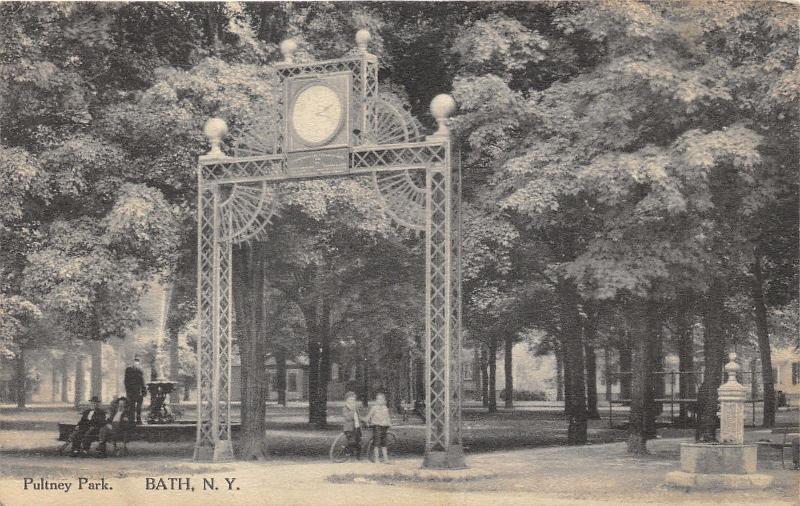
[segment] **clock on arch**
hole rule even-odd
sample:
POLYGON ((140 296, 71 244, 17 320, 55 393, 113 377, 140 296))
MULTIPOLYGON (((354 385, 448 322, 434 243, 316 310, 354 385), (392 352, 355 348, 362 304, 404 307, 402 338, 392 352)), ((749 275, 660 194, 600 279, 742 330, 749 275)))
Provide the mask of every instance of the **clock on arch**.
POLYGON ((293 78, 288 81, 287 92, 286 131, 285 135, 287 152, 306 151, 342 147, 346 147, 350 145, 351 101, 350 93, 351 87, 351 76, 349 71, 318 76, 293 78))

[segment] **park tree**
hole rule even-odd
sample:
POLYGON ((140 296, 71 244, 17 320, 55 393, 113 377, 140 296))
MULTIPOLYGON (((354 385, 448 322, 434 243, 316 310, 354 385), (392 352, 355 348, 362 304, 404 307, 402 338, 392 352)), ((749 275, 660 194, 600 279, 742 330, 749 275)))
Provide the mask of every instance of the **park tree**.
MULTIPOLYGON (((73 298, 57 310, 44 310, 44 317, 53 320, 53 326, 65 325, 82 337, 116 334, 136 320, 129 315, 110 323, 94 321, 93 327, 109 326, 104 330, 78 331, 77 311, 92 316, 108 314, 109 306, 92 311, 91 305, 102 302, 104 289, 119 289, 120 298, 134 303, 137 286, 121 286, 126 282, 137 284, 156 268, 167 266, 174 243, 158 233, 158 227, 172 225, 171 219, 162 223, 137 221, 161 195, 153 187, 139 186, 141 173, 131 167, 136 156, 107 135, 103 122, 109 111, 154 81, 153 69, 168 64, 184 64, 203 52, 191 34, 198 31, 192 16, 183 7, 152 4, 148 6, 95 4, 49 6, 20 4, 3 6, 0 46, 0 98, 3 104, 1 140, 3 175, 14 177, 2 190, 11 192, 2 225, 3 293, 21 296, 24 292, 52 308, 52 297, 60 290, 73 298), (90 274, 72 282, 51 269, 71 269, 82 263, 96 267, 94 280, 90 274), (94 243, 91 253, 54 243, 70 234, 68 241, 94 243), (111 267, 124 256, 118 273, 111 267), (10 199, 28 192, 23 202, 10 199), (125 245, 124 234, 133 239, 125 245), (112 282, 104 278, 104 274, 112 275, 112 282)), ((76 383, 81 387, 82 369, 78 360, 76 383)), ((99 348, 94 346, 96 369, 99 373, 99 348)), ((73 341, 64 341, 63 346, 76 347, 73 341)))
POLYGON ((521 320, 515 315, 518 305, 520 288, 513 280, 512 260, 513 248, 519 233, 512 225, 490 210, 478 206, 466 204, 463 208, 462 281, 462 292, 464 312, 463 321, 472 342, 480 349, 483 356, 481 370, 485 370, 486 404, 490 412, 494 412, 497 406, 496 391, 496 364, 498 349, 504 348, 504 361, 506 400, 507 407, 513 407, 513 372, 512 345, 519 340, 519 332, 522 328, 521 320))
MULTIPOLYGON (((723 344, 722 314, 726 289, 724 281, 746 261, 742 231, 735 226, 736 217, 758 206, 750 195, 756 192, 771 198, 770 184, 760 184, 767 136, 752 105, 763 101, 770 78, 789 83, 795 56, 784 50, 795 38, 793 25, 785 23, 788 6, 758 6, 758 15, 740 5, 728 11, 720 4, 700 8, 709 25, 697 23, 698 8, 675 4, 659 11, 646 4, 624 2, 557 5, 553 20, 567 39, 574 33, 573 44, 577 55, 587 54, 580 42, 590 40, 597 53, 593 62, 577 69, 580 73, 542 89, 515 89, 513 78, 498 72, 466 75, 455 80, 455 94, 462 107, 461 121, 472 151, 484 150, 495 168, 495 193, 501 208, 523 216, 538 236, 551 244, 549 265, 557 277, 556 292, 564 302, 562 332, 567 338, 566 368, 583 369, 579 319, 581 299, 614 299, 624 295, 633 313, 641 311, 652 320, 635 335, 634 385, 653 385, 646 365, 662 327, 648 307, 673 297, 682 280, 693 279, 692 290, 703 297, 707 350, 707 374, 700 405, 710 407, 720 379, 723 344), (764 76, 769 68, 762 86, 753 88, 744 83, 764 76), (776 42, 769 46, 762 37, 748 38, 754 32, 776 42), (744 62, 751 70, 742 75, 744 62)), ((645 424, 632 424, 631 452, 643 451, 647 432, 645 424)), ((582 433, 583 392, 578 388, 574 414, 578 433, 582 433)), ((648 411, 643 396, 653 395, 639 387, 633 418, 648 411)), ((714 414, 704 416, 707 429, 714 414)), ((788 154, 795 151, 785 142, 788 154)))

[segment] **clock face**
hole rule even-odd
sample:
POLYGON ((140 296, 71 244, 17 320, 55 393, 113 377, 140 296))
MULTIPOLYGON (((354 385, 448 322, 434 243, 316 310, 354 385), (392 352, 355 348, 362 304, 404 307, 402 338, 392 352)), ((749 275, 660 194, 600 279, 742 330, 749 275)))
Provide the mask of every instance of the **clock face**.
POLYGON ((299 138, 306 144, 310 146, 318 146, 329 142, 340 129, 343 116, 343 106, 340 97, 334 90, 327 86, 319 84, 315 84, 304 89, 296 96, 291 114, 292 127, 299 138))

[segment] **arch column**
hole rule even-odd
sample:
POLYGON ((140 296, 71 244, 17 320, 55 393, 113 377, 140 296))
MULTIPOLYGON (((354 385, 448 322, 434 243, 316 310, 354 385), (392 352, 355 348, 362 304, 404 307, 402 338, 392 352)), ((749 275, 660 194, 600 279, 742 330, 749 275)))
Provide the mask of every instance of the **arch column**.
POLYGON ((231 301, 231 243, 221 241, 222 228, 221 198, 218 184, 206 189, 200 176, 198 202, 198 348, 198 418, 196 442, 194 450, 194 461, 225 461, 233 459, 230 419, 230 386, 232 338, 231 327, 232 306, 231 301))
POLYGON ((466 467, 461 438, 461 377, 460 286, 460 272, 459 265, 460 241, 454 196, 458 173, 451 170, 451 147, 446 134, 438 136, 444 139, 445 160, 443 165, 426 172, 426 302, 425 376, 426 384, 426 443, 423 467, 457 469, 466 467))

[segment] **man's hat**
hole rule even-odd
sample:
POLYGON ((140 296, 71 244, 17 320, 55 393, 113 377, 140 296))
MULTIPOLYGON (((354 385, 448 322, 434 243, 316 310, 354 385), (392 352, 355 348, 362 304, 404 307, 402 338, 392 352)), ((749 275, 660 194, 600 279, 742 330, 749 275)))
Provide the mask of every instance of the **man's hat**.
POLYGON ((345 395, 345 399, 352 398, 356 398, 356 394, 354 392, 350 391, 348 391, 345 395))
POLYGON ((95 402, 99 403, 101 402, 98 396, 93 396, 90 398, 90 402, 95 402))

